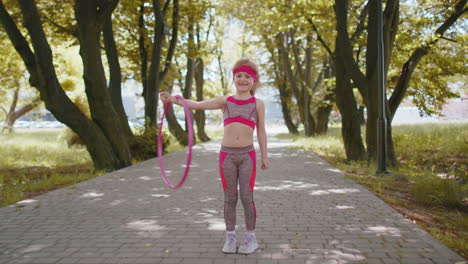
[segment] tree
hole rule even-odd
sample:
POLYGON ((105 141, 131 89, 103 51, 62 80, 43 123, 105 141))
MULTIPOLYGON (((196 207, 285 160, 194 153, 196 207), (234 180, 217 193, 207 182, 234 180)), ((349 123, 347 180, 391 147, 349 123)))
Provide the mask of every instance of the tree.
POLYGON ((299 134, 297 126, 293 121, 292 116, 290 104, 292 106, 291 97, 292 99, 291 90, 288 85, 286 76, 284 68, 280 58, 281 50, 276 48, 276 45, 274 40, 264 35, 263 34, 262 38, 265 42, 265 46, 269 53, 271 60, 273 64, 270 74, 274 76, 274 84, 279 90, 280 101, 282 108, 283 118, 290 134, 299 134))
MULTIPOLYGON (((208 52, 208 40, 212 23, 212 18, 210 17, 208 24, 200 26, 207 21, 206 14, 212 10, 211 4, 207 1, 202 1, 194 2, 189 0, 180 8, 181 18, 179 21, 179 37, 174 54, 175 65, 172 67, 177 69, 170 74, 161 88, 170 93, 172 93, 176 80, 184 98, 189 99, 193 97, 194 87, 197 100, 203 100, 204 88, 204 62, 205 56, 208 52), (179 63, 183 55, 186 62, 185 66, 179 63)), ((187 127, 182 128, 177 119, 172 104, 167 108, 166 118, 168 125, 169 131, 173 134, 180 144, 184 145, 188 145, 187 131, 187 127)), ((210 140, 205 131, 205 115, 204 111, 196 111, 194 117, 197 127, 196 131, 199 139, 203 142, 210 140)))
MULTIPOLYGON (((0 109, 5 113, 5 122, 1 133, 11 133, 15 122, 19 118, 35 108, 40 102, 38 97, 35 93, 25 98, 20 99, 20 92, 25 90, 26 86, 22 81, 26 79, 24 75, 24 68, 21 64, 21 58, 16 54, 14 50, 7 42, 7 36, 1 31, 0 36, 5 36, 1 41, 0 56, 3 60, 3 62, 0 66, 0 80, 2 84, 0 88, 0 109), (18 104, 23 104, 21 108, 17 109, 18 104), (9 95, 13 93, 13 97, 9 95)), ((31 91, 25 91, 27 95, 31 91)))
MULTIPOLYGON (((195 17, 196 24, 195 29, 195 40, 194 42, 196 50, 196 56, 194 64, 194 75, 196 91, 196 96, 198 101, 204 100, 204 84, 205 62, 205 58, 209 52, 215 48, 210 47, 209 39, 211 34, 215 15, 213 6, 207 1, 199 1, 197 8, 198 11, 195 17), (203 19, 206 12, 209 18, 203 19), (207 25, 202 22, 207 19, 207 25)), ((205 131, 205 122, 206 120, 205 111, 197 110, 194 115, 197 126, 197 133, 198 137, 202 142, 206 142, 210 140, 205 131)))
MULTIPOLYGON (((377 46, 378 40, 376 27, 367 26, 367 32, 366 59, 365 63, 366 67, 366 73, 362 72, 358 62, 353 55, 353 48, 347 30, 347 23, 345 19, 348 15, 348 1, 336 1, 336 14, 337 20, 342 26, 338 27, 338 35, 342 34, 343 46, 343 62, 353 81, 357 86, 364 99, 367 109, 367 116, 366 137, 368 158, 371 161, 375 160, 377 156, 377 94, 377 46)), ((465 6, 467 1, 465 0, 459 0, 456 4, 454 9, 436 30, 433 38, 415 49, 408 60, 404 65, 397 79, 397 83, 390 98, 387 102, 387 117, 390 122, 400 103, 405 96, 412 75, 419 62, 438 41, 443 35, 457 20, 460 16, 468 10, 465 6)), ((384 73, 384 78, 387 78, 397 35, 400 13, 400 5, 398 0, 391 0, 386 2, 384 13, 384 23, 383 27, 384 35, 384 58, 385 62, 384 73)), ((368 25, 375 25, 377 17, 377 5, 375 1, 369 1, 368 25)), ((388 136, 389 158, 391 165, 396 165, 396 161, 391 134, 391 125, 389 125, 387 130, 388 136)))
POLYGON ((146 39, 144 27, 145 27, 144 18, 144 0, 142 0, 139 24, 140 28, 140 52, 142 59, 142 75, 146 75, 141 79, 145 80, 143 83, 143 95, 145 99, 145 118, 147 127, 151 127, 156 125, 156 121, 158 102, 158 96, 161 84, 169 70, 171 65, 171 61, 176 47, 178 30, 179 16, 179 0, 174 0, 172 11, 172 31, 169 45, 165 60, 161 64, 163 44, 165 37, 166 14, 169 8, 170 0, 165 0, 163 6, 159 0, 153 0, 153 15, 155 19, 154 26, 154 35, 152 43, 152 53, 150 63, 149 72, 146 71, 147 67, 146 63, 150 60, 144 56, 148 54, 145 47, 146 39))
POLYGON ((14 90, 12 102, 8 112, 4 110, 6 114, 6 118, 4 126, 2 129, 2 133, 11 133, 13 128, 13 126, 17 119, 29 112, 35 108, 40 104, 40 100, 39 97, 34 98, 31 102, 25 105, 19 109, 15 109, 17 108, 20 86, 19 86, 14 90))
POLYGON ((336 25, 338 33, 336 39, 336 56, 335 62, 336 72, 336 93, 337 105, 340 110, 342 118, 342 135, 344 143, 346 155, 348 160, 361 160, 365 159, 366 152, 362 142, 359 115, 357 104, 353 91, 351 81, 351 72, 345 67, 346 46, 350 40, 344 32, 347 27, 347 10, 348 6, 347 1, 336 0, 335 5, 335 9, 337 21, 336 25))
MULTIPOLYGON (((297 113, 304 128, 305 135, 310 136, 316 133, 316 120, 313 113, 319 113, 317 106, 326 106, 316 103, 323 99, 315 96, 323 86, 321 82, 323 77, 321 75, 323 63, 326 59, 321 57, 317 61, 315 52, 317 43, 313 39, 313 32, 303 15, 309 9, 311 13, 317 12, 324 7, 320 4, 316 6, 304 1, 251 1, 248 6, 236 6, 231 8, 235 16, 245 21, 246 27, 256 34, 262 37, 260 43, 264 44, 270 55, 270 63, 268 72, 273 73, 281 68, 285 75, 277 74, 272 75, 287 81, 286 85, 279 79, 275 82, 280 89, 280 99, 287 126, 292 133, 296 133, 295 126, 288 116, 293 113, 297 113), (296 112, 288 109, 292 105, 298 108, 296 112), (291 99, 287 99, 288 95, 292 95, 291 99), (271 44, 273 36, 275 41, 271 44)), ((329 96, 328 101, 334 98, 329 96)), ((330 113, 328 110, 323 113, 330 113)))
POLYGON ((92 1, 80 1, 75 3, 75 13, 78 29, 78 36, 80 43, 80 53, 83 59, 85 87, 91 112, 92 120, 88 119, 69 98, 61 86, 56 74, 51 50, 36 6, 33 0, 20 0, 19 3, 24 25, 29 35, 29 42, 23 35, 6 9, 2 1, 0 1, 0 20, 14 47, 21 57, 30 75, 30 84, 39 91, 41 99, 45 104, 46 108, 61 122, 65 124, 78 134, 83 141, 97 169, 113 170, 127 166, 131 164, 131 157, 120 120, 118 119, 108 91, 101 59, 100 35, 103 24, 110 15, 119 1, 114 1, 99 3, 92 1))

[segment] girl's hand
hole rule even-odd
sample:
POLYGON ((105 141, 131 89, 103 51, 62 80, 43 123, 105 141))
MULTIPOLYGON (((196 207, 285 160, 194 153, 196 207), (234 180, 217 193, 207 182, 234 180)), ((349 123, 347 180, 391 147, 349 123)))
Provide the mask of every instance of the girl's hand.
POLYGON ((164 104, 167 103, 172 103, 174 102, 173 97, 173 96, 169 95, 171 94, 165 92, 161 92, 159 95, 159 96, 161 100, 164 104))
POLYGON ((268 169, 269 167, 269 162, 267 158, 262 158, 262 162, 261 169, 264 170, 268 169))

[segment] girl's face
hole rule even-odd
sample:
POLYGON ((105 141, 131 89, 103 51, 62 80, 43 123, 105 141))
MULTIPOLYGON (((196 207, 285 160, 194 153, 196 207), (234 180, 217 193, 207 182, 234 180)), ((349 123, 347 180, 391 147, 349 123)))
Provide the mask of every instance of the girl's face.
POLYGON ((247 92, 251 90, 254 84, 254 80, 251 76, 250 74, 243 72, 237 72, 234 77, 234 83, 236 87, 236 89, 240 92, 247 92))

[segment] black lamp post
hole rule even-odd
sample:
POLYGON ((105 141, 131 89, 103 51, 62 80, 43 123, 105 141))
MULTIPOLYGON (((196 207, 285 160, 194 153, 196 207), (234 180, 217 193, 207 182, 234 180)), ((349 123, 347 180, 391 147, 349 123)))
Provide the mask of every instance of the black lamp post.
POLYGON ((390 172, 387 168, 387 122, 385 113, 386 103, 386 82, 384 74, 384 50, 383 31, 383 27, 382 0, 372 0, 377 1, 378 13, 377 25, 378 43, 378 61, 377 59, 378 67, 378 102, 377 143, 378 167, 377 174, 390 174, 390 172))

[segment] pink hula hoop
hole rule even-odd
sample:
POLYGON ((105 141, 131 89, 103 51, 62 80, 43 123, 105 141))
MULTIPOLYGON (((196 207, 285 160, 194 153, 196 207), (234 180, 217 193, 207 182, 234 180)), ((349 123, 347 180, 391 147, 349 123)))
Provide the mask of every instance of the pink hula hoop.
POLYGON ((189 108, 186 102, 182 96, 176 95, 175 97, 181 101, 185 110, 185 113, 188 131, 188 149, 187 156, 186 165, 183 177, 179 183, 175 185, 171 184, 166 175, 164 167, 164 163, 162 145, 162 132, 163 122, 168 108, 171 103, 166 103, 164 106, 164 110, 162 115, 158 133, 158 155, 159 165, 162 177, 166 185, 172 189, 176 189, 181 187, 185 181, 189 173, 192 156, 193 136, 194 132, 193 131, 193 122, 191 113, 189 108))

